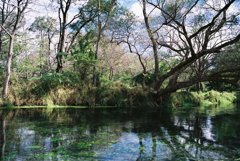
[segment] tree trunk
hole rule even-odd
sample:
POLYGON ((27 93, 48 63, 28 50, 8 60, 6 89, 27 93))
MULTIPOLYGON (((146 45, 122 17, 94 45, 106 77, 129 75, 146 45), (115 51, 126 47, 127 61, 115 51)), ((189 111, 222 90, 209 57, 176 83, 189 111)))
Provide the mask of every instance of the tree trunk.
POLYGON ((9 93, 9 85, 11 73, 12 58, 13 56, 13 41, 14 37, 12 36, 10 36, 9 43, 9 48, 7 60, 6 69, 6 75, 5 80, 3 86, 3 93, 2 91, 3 98, 7 98, 9 93))
MULTIPOLYGON (((66 31, 67 15, 67 8, 65 12, 62 12, 63 19, 61 23, 60 21, 60 34, 58 46, 58 52, 56 57, 57 61, 57 67, 56 71, 57 73, 61 73, 63 69, 63 63, 62 61, 63 55, 62 55, 64 51, 65 37, 66 31)), ((60 16, 61 12, 59 9, 59 18, 60 16)), ((60 19, 61 21, 61 18, 60 19)))
MULTIPOLYGON (((96 67, 97 64, 95 62, 93 69, 93 86, 96 87, 97 87, 98 83, 98 76, 99 78, 96 67)), ((98 59, 99 46, 100 38, 100 34, 98 34, 98 39, 96 45, 95 57, 95 61, 99 60, 98 59)))
POLYGON ((3 34, 2 33, 2 29, 0 27, 0 59, 4 58, 3 57, 2 48, 2 43, 3 45, 2 40, 3 34))
MULTIPOLYGON (((98 59, 99 51, 99 45, 101 38, 101 33, 102 27, 100 17, 100 1, 98 1, 98 32, 96 45, 95 56, 95 61, 99 60, 98 59)), ((99 78, 98 78, 99 76, 96 69, 96 64, 95 62, 93 69, 93 86, 96 87, 99 85, 99 81, 98 83, 99 78)))
POLYGON ((143 69, 142 78, 142 83, 141 81, 142 85, 142 88, 145 89, 146 85, 146 77, 145 79, 147 72, 147 71, 146 67, 143 62, 140 54, 137 53, 139 61, 143 69))
POLYGON ((111 66, 109 70, 109 80, 112 80, 113 78, 113 67, 111 66))
POLYGON ((51 38, 48 34, 48 47, 47 58, 48 70, 52 70, 51 61, 51 38))
MULTIPOLYGON (((149 38, 151 42, 152 47, 154 56, 154 61, 155 65, 154 70, 154 76, 155 82, 157 82, 159 78, 158 79, 159 71, 159 65, 158 54, 157 43, 154 37, 152 30, 150 26, 148 17, 146 9, 146 0, 142 0, 143 4, 143 12, 145 25, 148 33, 149 38)), ((157 89, 157 87, 158 86, 154 85, 154 88, 157 89)))
POLYGON ((201 82, 200 82, 196 84, 196 88, 197 92, 202 92, 203 90, 203 86, 201 82))
POLYGON ((40 39, 41 39, 40 42, 41 40, 40 45, 40 56, 39 54, 40 62, 40 77, 42 77, 43 73, 43 62, 42 64, 43 52, 44 49, 43 44, 44 44, 43 39, 43 34, 41 30, 40 39))
POLYGON ((62 35, 65 35, 65 30, 60 37, 59 47, 56 59, 57 59, 57 67, 56 71, 57 73, 61 73, 63 69, 62 56, 64 55, 62 55, 64 51, 64 48, 65 36, 62 35))
POLYGON ((0 118, 0 160, 3 160, 4 158, 5 149, 6 139, 5 128, 6 130, 6 122, 3 116, 3 113, 2 116, 0 118))

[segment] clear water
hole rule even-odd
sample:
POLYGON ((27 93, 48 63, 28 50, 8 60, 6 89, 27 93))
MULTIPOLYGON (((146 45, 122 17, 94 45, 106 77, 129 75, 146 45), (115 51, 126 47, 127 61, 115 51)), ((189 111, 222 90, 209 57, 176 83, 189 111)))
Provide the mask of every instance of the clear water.
POLYGON ((197 110, 182 112, 164 112, 159 110, 121 109, 30 109, 0 110, 0 160, 23 161, 75 161, 79 160, 84 161, 93 160, 108 161, 112 160, 116 161, 159 160, 240 160, 240 110, 234 109, 223 111, 217 109, 202 111, 197 110))

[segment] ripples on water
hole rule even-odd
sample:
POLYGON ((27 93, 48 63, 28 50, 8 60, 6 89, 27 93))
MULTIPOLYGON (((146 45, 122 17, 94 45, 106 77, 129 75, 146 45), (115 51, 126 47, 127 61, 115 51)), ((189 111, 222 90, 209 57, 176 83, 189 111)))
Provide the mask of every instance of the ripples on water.
POLYGON ((37 160, 55 161, 70 160, 74 161, 79 160, 117 160, 129 161, 144 160, 232 160, 240 158, 240 120, 239 110, 235 109, 226 112, 217 110, 200 112, 199 111, 189 112, 180 112, 168 113, 157 110, 147 110, 132 109, 128 110, 120 109, 17 109, 12 111, 4 110, 0 110, 0 160, 22 161, 29 160, 37 160))

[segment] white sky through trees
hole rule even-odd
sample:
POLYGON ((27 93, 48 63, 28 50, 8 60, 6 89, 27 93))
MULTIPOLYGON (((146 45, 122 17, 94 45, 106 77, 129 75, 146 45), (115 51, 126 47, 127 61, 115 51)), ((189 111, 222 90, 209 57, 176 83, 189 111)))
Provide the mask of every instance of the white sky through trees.
MULTIPOLYGON (((26 13, 26 18, 27 24, 30 24, 34 21, 35 17, 41 16, 52 17, 56 19, 58 18, 57 8, 56 3, 55 3, 50 0, 35 0, 28 6, 29 10, 27 14, 26 13)), ((119 3, 127 8, 137 16, 142 16, 142 12, 141 7, 138 1, 136 0, 121 0, 117 2, 119 3)), ((69 12, 68 19, 71 19, 78 11, 78 7, 82 5, 80 4, 86 3, 86 0, 80 0, 80 1, 75 4, 77 5, 72 5, 69 12)))
MULTIPOLYGON (((29 10, 25 17, 26 17, 27 26, 30 26, 33 21, 34 21, 35 17, 41 16, 52 17, 56 19, 58 19, 57 6, 55 2, 52 2, 52 0, 35 0, 28 6, 29 10)), ((134 13, 139 20, 143 20, 142 7, 139 1, 137 0, 118 0, 118 4, 119 3, 128 9, 129 11, 134 13)), ((79 0, 81 1, 77 1, 75 5, 72 5, 69 11, 68 17, 69 21, 74 15, 78 13, 78 9, 82 4, 87 2, 87 0, 79 0)), ((235 3, 229 8, 229 12, 235 13, 240 11, 240 8, 239 3, 235 3)), ((211 5, 216 4, 221 6, 221 2, 223 5, 224 1, 225 0, 208 0, 208 3, 211 5)), ((194 10, 195 8, 193 10, 196 15, 200 14, 201 12, 201 10, 194 10)), ((149 12, 154 8, 151 6, 147 6, 148 8, 148 12, 149 12)), ((166 0, 169 1, 174 1, 172 0, 166 0)), ((156 12, 155 12, 156 15, 158 13, 156 12)), ((152 13, 153 14, 155 13, 154 12, 152 13)))

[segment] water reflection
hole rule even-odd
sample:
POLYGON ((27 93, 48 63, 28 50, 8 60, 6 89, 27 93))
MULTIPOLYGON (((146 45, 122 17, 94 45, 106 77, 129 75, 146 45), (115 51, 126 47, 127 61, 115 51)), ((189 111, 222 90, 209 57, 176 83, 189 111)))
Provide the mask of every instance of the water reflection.
POLYGON ((197 112, 190 115, 187 113, 167 113, 158 110, 152 111, 113 109, 19 109, 11 111, 0 111, 0 160, 15 160, 19 161, 30 160, 90 160, 128 160, 130 161, 143 160, 231 160, 240 158, 240 141, 238 137, 240 134, 240 124, 239 111, 237 110, 231 113, 223 113, 215 116, 207 115, 197 112))

